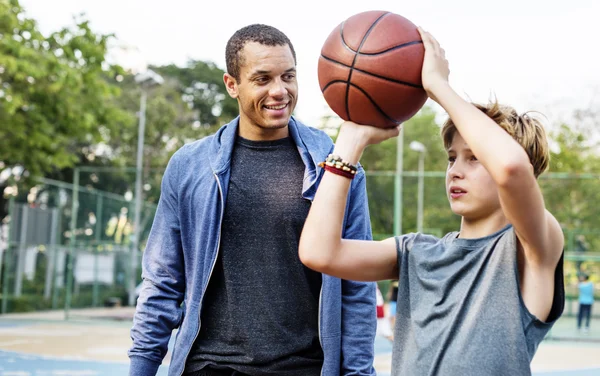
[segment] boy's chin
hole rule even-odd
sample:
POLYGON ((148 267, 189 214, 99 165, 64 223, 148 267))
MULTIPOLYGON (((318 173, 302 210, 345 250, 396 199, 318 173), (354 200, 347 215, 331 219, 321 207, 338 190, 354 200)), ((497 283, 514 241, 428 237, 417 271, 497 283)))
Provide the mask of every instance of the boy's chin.
POLYGON ((470 209, 464 206, 466 205, 455 204, 451 204, 450 207, 452 212, 456 215, 462 217, 469 217, 470 214, 472 214, 472 210, 468 210, 470 209))
POLYGON ((450 208, 452 212, 456 215, 461 215, 462 217, 462 214, 461 213, 465 210, 463 210, 464 208, 460 206, 462 205, 458 205, 451 203, 450 204, 450 208))

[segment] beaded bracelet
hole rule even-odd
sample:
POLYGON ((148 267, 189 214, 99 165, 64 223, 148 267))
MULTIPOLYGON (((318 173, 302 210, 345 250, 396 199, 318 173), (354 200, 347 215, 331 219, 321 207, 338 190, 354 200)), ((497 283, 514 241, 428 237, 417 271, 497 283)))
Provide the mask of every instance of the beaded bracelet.
POLYGON ((346 171, 327 165, 325 165, 324 168, 325 170, 335 174, 353 180, 356 175, 346 171))
POLYGON ((319 166, 324 168, 326 170, 348 178, 353 179, 356 174, 357 170, 357 166, 349 163, 345 161, 340 157, 330 153, 324 162, 319 163, 319 166))
POLYGON ((357 170, 357 166, 345 161, 340 157, 336 155, 332 154, 329 154, 325 161, 318 164, 322 167, 324 166, 322 165, 327 165, 341 169, 345 171, 354 171, 355 174, 357 170))

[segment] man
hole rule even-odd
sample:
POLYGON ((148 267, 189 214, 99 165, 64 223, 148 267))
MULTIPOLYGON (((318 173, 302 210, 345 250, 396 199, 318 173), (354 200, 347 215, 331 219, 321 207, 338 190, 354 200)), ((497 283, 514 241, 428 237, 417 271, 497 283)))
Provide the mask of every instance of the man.
MULTIPOLYGON (((229 94, 238 101, 240 115, 214 135, 185 146, 172 157, 163 176, 162 193, 143 261, 143 284, 131 333, 132 339, 130 375, 154 375, 167 351, 167 345, 172 329, 179 326, 168 375, 258 375, 301 376, 372 375, 373 343, 376 329, 375 284, 345 281, 312 271, 301 264, 298 257, 299 236, 323 171, 318 166, 334 148, 331 139, 323 132, 307 127, 292 117, 298 94, 295 51, 289 39, 277 29, 264 25, 251 25, 237 31, 228 42, 226 49, 227 72, 224 81, 229 94)), ((350 191, 343 232, 346 238, 371 239, 364 173, 361 168, 350 191)))

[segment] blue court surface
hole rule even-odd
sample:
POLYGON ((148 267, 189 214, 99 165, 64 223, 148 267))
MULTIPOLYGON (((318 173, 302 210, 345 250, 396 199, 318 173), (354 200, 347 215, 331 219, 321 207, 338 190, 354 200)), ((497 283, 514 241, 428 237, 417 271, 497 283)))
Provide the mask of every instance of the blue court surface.
MULTIPOLYGON (((92 321, 80 323, 34 321, 15 319, 5 320, 0 318, 0 376, 112 376, 127 375, 129 367, 126 355, 129 344, 130 321, 96 323, 92 321), (102 354, 104 350, 112 356, 97 360, 89 355, 102 354), (102 338, 110 337, 107 343, 102 343, 102 338), (94 352, 85 352, 86 348, 94 352)), ((581 363, 585 360, 600 359, 600 341, 585 342, 567 341, 544 341, 538 351, 537 370, 546 370, 534 372, 534 376, 600 376, 599 361, 581 363)), ((389 376, 392 347, 392 343, 385 338, 377 337, 375 344, 376 363, 379 369, 378 376, 389 376)), ((574 324, 570 318, 563 326, 557 325, 557 331, 562 329, 565 335, 570 335, 569 330, 573 331, 574 324)), ((164 365, 159 368, 158 376, 167 376, 168 366, 164 365)), ((175 336, 172 335, 168 350, 172 351, 175 336)))
MULTIPOLYGON (((78 360, 74 359, 62 359, 29 355, 0 351, 0 376, 107 376, 128 375, 129 364, 78 360)), ((158 375, 163 376, 167 376, 167 367, 161 367, 158 375)))
MULTIPOLYGON (((74 359, 65 359, 24 354, 0 350, 0 376, 107 376, 128 375, 128 363, 90 361, 74 359)), ((600 375, 600 369, 595 369, 573 370, 563 371, 541 372, 533 373, 537 376, 596 376, 600 375)), ((391 352, 391 344, 388 340, 378 338, 375 345, 376 354, 385 354, 391 352)), ((158 376, 166 376, 168 369, 164 365, 159 368, 158 376)), ((383 376, 388 376, 391 374, 379 372, 378 375, 383 376)))

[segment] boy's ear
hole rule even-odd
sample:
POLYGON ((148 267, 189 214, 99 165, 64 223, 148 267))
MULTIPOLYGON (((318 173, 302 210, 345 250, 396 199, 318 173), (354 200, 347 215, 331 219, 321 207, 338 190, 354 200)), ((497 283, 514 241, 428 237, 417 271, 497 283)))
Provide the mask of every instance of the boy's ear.
POLYGON ((237 98, 239 93, 238 90, 238 85, 236 79, 228 73, 224 73, 223 80, 226 87, 228 93, 233 99, 237 98))

